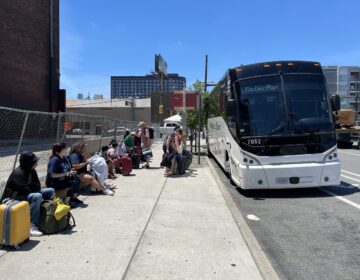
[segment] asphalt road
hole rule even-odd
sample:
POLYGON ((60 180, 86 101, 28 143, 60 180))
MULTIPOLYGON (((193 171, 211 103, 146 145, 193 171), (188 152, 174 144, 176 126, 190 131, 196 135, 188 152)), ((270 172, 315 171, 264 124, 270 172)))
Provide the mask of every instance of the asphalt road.
POLYGON ((334 187, 303 189, 246 191, 237 189, 229 183, 228 179, 218 165, 214 164, 221 179, 225 184, 256 238, 268 257, 281 279, 322 279, 331 280, 360 279, 360 150, 339 150, 339 155, 342 162, 342 185, 334 187))

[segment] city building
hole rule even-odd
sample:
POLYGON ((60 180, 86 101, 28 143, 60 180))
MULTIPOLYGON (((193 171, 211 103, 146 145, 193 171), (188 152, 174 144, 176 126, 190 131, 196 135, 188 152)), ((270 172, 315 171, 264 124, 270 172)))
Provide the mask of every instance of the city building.
POLYGON ((198 91, 176 91, 174 92, 165 93, 155 92, 151 94, 151 122, 161 122, 165 119, 171 116, 179 113, 183 111, 183 101, 185 98, 186 109, 187 111, 191 110, 195 110, 197 107, 197 101, 198 91))
MULTIPOLYGON (((137 98, 146 98, 150 97, 152 92, 160 92, 161 90, 160 80, 158 76, 154 75, 148 75, 144 76, 111 76, 111 98, 130 98, 128 97, 137 98)), ((184 89, 186 86, 186 79, 182 77, 177 74, 168 74, 167 78, 163 80, 163 87, 162 91, 166 93, 184 89)))
POLYGON ((0 106, 22 109, 52 112, 65 111, 65 91, 59 89, 59 79, 60 75, 59 66, 59 0, 40 1, 36 0, 18 0, 14 1, 1 1, 0 17, 0 106))
POLYGON ((341 109, 352 109, 357 110, 357 105, 359 101, 356 96, 360 95, 360 67, 356 66, 323 66, 322 68, 327 81, 327 85, 328 89, 330 95, 338 94, 340 96, 341 104, 341 109))
POLYGON ((77 99, 79 100, 83 100, 84 99, 84 95, 82 93, 78 93, 78 95, 77 99))
POLYGON ((101 99, 99 100, 103 99, 103 95, 101 94, 95 94, 93 97, 94 100, 98 100, 101 99))
POLYGON ((141 121, 150 122, 151 120, 150 98, 146 98, 144 99, 111 99, 75 100, 77 99, 70 100, 66 100, 66 112, 84 114, 94 116, 104 116, 109 117, 120 120, 129 121, 141 121))

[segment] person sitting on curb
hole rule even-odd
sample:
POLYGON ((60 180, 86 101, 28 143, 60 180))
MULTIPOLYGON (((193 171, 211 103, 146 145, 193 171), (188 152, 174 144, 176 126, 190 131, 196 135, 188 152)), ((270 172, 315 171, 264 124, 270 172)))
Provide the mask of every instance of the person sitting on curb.
POLYGON ((80 180, 82 186, 90 185, 92 192, 97 192, 99 191, 106 195, 113 196, 114 192, 107 188, 102 187, 96 179, 87 172, 87 166, 90 161, 85 159, 87 152, 85 143, 81 142, 77 142, 72 145, 70 152, 70 160, 72 167, 72 169, 76 170, 80 180))
POLYGON ((39 237, 44 234, 38 229, 40 216, 40 206, 42 201, 52 199, 55 197, 55 190, 52 188, 47 188, 41 189, 41 187, 37 172, 35 169, 37 165, 38 159, 34 153, 30 152, 23 152, 20 156, 20 166, 13 171, 8 178, 2 200, 6 198, 15 199, 21 201, 28 201, 30 205, 30 219, 31 223, 30 230, 30 235, 39 237))
POLYGON ((52 154, 49 161, 48 166, 46 180, 46 185, 56 190, 67 189, 66 197, 69 198, 70 202, 75 203, 83 204, 83 202, 77 198, 77 196, 80 186, 80 179, 76 176, 77 172, 71 169, 71 165, 66 156, 66 143, 58 143, 53 145, 52 150, 52 154))

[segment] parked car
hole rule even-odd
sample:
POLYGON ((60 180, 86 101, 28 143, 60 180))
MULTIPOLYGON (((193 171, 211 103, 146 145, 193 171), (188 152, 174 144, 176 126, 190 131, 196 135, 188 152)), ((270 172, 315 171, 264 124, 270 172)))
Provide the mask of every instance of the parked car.
POLYGON ((164 126, 159 127, 160 137, 161 137, 166 134, 173 132, 176 127, 178 127, 182 128, 181 124, 177 122, 166 122, 162 125, 164 126))

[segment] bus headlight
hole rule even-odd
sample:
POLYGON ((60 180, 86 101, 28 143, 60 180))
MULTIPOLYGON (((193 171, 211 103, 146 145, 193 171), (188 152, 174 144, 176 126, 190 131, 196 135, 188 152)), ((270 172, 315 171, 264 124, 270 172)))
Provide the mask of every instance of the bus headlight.
POLYGON ((338 156, 336 152, 338 150, 334 149, 326 155, 323 159, 323 161, 328 162, 336 161, 338 156))
POLYGON ((243 164, 249 166, 253 166, 260 165, 260 163, 256 159, 251 157, 247 155, 244 155, 243 160, 243 164))

